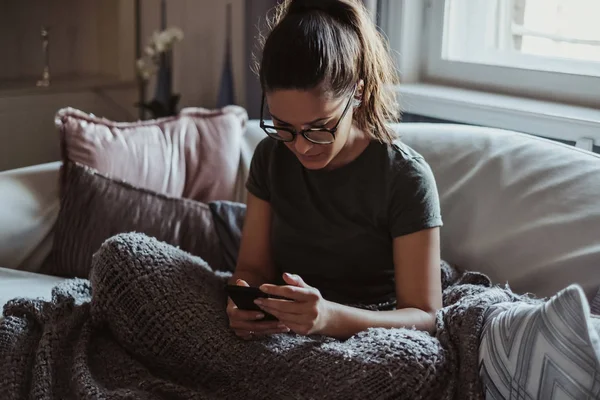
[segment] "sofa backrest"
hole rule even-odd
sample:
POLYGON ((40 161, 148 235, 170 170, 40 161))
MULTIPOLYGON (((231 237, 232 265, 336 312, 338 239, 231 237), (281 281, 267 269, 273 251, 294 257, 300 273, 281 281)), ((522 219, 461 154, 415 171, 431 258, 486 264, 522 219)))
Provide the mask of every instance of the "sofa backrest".
POLYGON ((465 268, 479 270, 486 273, 497 283, 508 282, 513 289, 519 292, 531 292, 539 296, 549 296, 571 283, 579 283, 590 298, 600 285, 600 156, 568 145, 519 133, 494 129, 456 125, 397 125, 405 143, 421 153, 431 165, 437 180, 445 226, 442 232, 442 254, 447 260, 465 268))
MULTIPOLYGON (((580 283, 590 298, 600 284, 600 156, 569 146, 519 133, 486 128, 457 125, 409 123, 393 125, 404 142, 422 154, 432 167, 440 195, 444 224, 442 231, 442 258, 466 269, 478 270, 487 274, 497 283, 508 282, 515 291, 533 293, 539 296, 549 296, 571 283, 580 283)), ((35 271, 47 253, 51 240, 51 229, 58 212, 58 162, 0 173, 0 266, 35 271)), ((253 152, 257 144, 265 137, 256 120, 250 120, 244 134, 236 194, 237 200, 243 202, 247 198, 244 186, 253 152)))
MULTIPOLYGON (((600 285, 600 155, 552 141, 515 132, 481 127, 446 124, 405 123, 393 125, 402 141, 423 155, 430 165, 435 175, 440 196, 444 226, 441 230, 442 258, 465 269, 477 270, 489 275, 494 282, 501 284, 508 282, 512 289, 518 292, 530 292, 540 296, 550 296, 571 283, 579 283, 591 299, 600 285)), ((246 134, 246 146, 254 146, 265 136, 255 121, 249 121, 246 134)), ((242 167, 242 174, 247 174, 247 164, 242 167)))

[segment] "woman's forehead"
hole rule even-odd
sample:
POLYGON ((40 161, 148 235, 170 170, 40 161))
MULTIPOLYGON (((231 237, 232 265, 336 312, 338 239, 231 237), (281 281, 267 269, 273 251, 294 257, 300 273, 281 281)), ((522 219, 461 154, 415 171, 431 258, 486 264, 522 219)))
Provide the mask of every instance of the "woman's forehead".
POLYGON ((279 89, 266 93, 266 100, 270 113, 276 118, 287 123, 300 125, 312 122, 317 119, 330 117, 334 116, 339 109, 342 99, 334 98, 330 95, 318 89, 305 90, 291 89, 279 89))

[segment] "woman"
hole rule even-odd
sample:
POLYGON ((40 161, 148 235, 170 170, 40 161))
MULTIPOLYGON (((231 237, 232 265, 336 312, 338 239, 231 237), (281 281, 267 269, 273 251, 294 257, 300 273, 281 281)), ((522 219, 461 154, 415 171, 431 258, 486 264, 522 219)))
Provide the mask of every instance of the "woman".
POLYGON ((275 16, 274 25, 264 44, 259 69, 260 80, 272 122, 266 123, 261 116, 261 126, 269 136, 259 144, 253 158, 247 183, 248 195, 247 212, 237 267, 231 281, 243 286, 255 286, 267 293, 286 297, 291 300, 268 299, 257 302, 262 310, 277 317, 278 321, 262 321, 263 313, 241 310, 229 299, 227 310, 231 327, 240 338, 249 339, 290 331, 303 335, 318 334, 344 339, 371 327, 411 327, 430 332, 434 330, 436 312, 442 305, 440 269, 439 228, 442 224, 436 184, 429 166, 418 153, 395 139, 386 122, 393 119, 397 110, 392 94, 383 86, 395 83, 395 72, 389 54, 368 13, 358 0, 290 0, 280 5, 275 16), (377 305, 373 311, 365 307, 355 307, 350 305, 377 305))

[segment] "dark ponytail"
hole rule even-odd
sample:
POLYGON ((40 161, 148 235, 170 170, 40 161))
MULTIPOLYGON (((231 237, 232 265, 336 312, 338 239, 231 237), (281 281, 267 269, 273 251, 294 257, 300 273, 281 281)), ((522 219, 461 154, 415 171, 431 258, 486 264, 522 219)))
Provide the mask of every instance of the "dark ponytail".
POLYGON ((364 80, 362 103, 354 112, 354 120, 358 127, 383 142, 390 142, 395 138, 387 123, 397 120, 399 111, 394 93, 389 86, 397 83, 397 74, 384 39, 378 31, 368 12, 360 0, 286 0, 277 6, 269 24, 270 32, 266 38, 262 37, 261 43, 263 50, 261 61, 257 65, 262 88, 266 91, 281 89, 297 89, 306 90, 318 87, 337 97, 348 95, 359 80, 364 80))

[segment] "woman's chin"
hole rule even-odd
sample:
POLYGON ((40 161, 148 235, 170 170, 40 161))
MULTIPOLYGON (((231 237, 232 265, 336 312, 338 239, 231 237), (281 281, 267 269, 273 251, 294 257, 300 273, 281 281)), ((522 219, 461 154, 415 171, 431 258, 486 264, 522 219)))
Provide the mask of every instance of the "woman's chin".
POLYGON ((327 165, 329 160, 324 154, 320 154, 315 156, 304 156, 296 155, 302 165, 307 169, 312 170, 324 169, 327 165))

